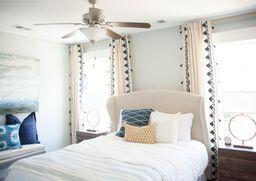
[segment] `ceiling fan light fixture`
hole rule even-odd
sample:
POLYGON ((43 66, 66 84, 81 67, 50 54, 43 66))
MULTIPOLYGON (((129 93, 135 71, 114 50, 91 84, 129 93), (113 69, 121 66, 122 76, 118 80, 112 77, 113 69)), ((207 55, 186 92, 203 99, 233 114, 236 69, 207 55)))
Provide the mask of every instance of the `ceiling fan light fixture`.
POLYGON ((101 28, 94 26, 95 27, 90 27, 81 29, 81 31, 84 35, 85 33, 85 35, 90 42, 93 43, 98 40, 101 34, 103 34, 103 30, 101 28))

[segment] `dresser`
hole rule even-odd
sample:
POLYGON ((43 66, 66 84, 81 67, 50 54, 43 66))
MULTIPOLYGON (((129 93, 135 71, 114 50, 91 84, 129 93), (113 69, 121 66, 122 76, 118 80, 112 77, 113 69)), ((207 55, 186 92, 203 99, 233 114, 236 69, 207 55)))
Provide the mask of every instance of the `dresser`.
POLYGON ((233 146, 219 145, 218 152, 218 159, 219 179, 221 181, 256 181, 256 152, 255 148, 252 150, 247 149, 235 148, 233 146))
POLYGON ((84 140, 92 139, 97 137, 100 136, 109 134, 111 132, 96 132, 80 131, 76 131, 76 139, 77 141, 75 142, 79 143, 84 140))

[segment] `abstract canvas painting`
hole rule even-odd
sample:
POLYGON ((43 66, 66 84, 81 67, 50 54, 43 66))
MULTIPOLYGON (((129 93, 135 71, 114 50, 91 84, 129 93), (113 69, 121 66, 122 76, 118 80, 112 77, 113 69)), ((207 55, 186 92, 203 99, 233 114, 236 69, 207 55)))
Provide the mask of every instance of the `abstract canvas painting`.
POLYGON ((39 77, 39 59, 20 56, 4 54, 0 54, 0 115, 10 113, 26 113, 36 111, 38 111, 39 104, 38 101, 39 77))

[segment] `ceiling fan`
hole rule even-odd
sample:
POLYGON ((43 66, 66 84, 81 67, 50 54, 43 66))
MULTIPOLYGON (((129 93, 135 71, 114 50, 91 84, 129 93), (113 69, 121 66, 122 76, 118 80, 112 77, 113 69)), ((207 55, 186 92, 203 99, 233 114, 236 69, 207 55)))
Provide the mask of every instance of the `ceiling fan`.
POLYGON ((123 37, 119 34, 115 32, 108 28, 114 27, 118 27, 139 28, 149 28, 152 26, 148 23, 134 22, 107 22, 105 21, 105 17, 103 13, 103 9, 95 8, 95 5, 100 1, 98 0, 88 0, 88 2, 93 6, 89 8, 89 12, 85 14, 82 17, 84 22, 80 23, 46 23, 34 24, 35 26, 48 25, 74 25, 82 27, 62 37, 63 39, 68 38, 80 32, 81 32, 89 39, 91 43, 94 43, 98 38, 100 34, 104 33, 113 39, 119 39, 123 37))

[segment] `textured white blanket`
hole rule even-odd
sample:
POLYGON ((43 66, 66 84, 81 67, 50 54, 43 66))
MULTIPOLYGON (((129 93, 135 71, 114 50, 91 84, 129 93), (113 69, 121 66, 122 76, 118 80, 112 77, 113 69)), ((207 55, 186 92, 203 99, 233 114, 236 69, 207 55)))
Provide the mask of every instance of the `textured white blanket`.
POLYGON ((42 155, 32 157, 18 161, 9 168, 6 180, 11 181, 35 180, 39 181, 52 180, 56 181, 60 180, 79 181, 87 180, 94 181, 159 181, 190 181, 197 180, 199 176, 203 174, 208 162, 208 158, 206 148, 202 143, 197 141, 183 142, 168 144, 155 144, 151 145, 131 143, 124 142, 122 139, 112 134, 106 136, 102 136, 92 140, 85 141, 79 144, 71 145, 60 150, 42 155))

